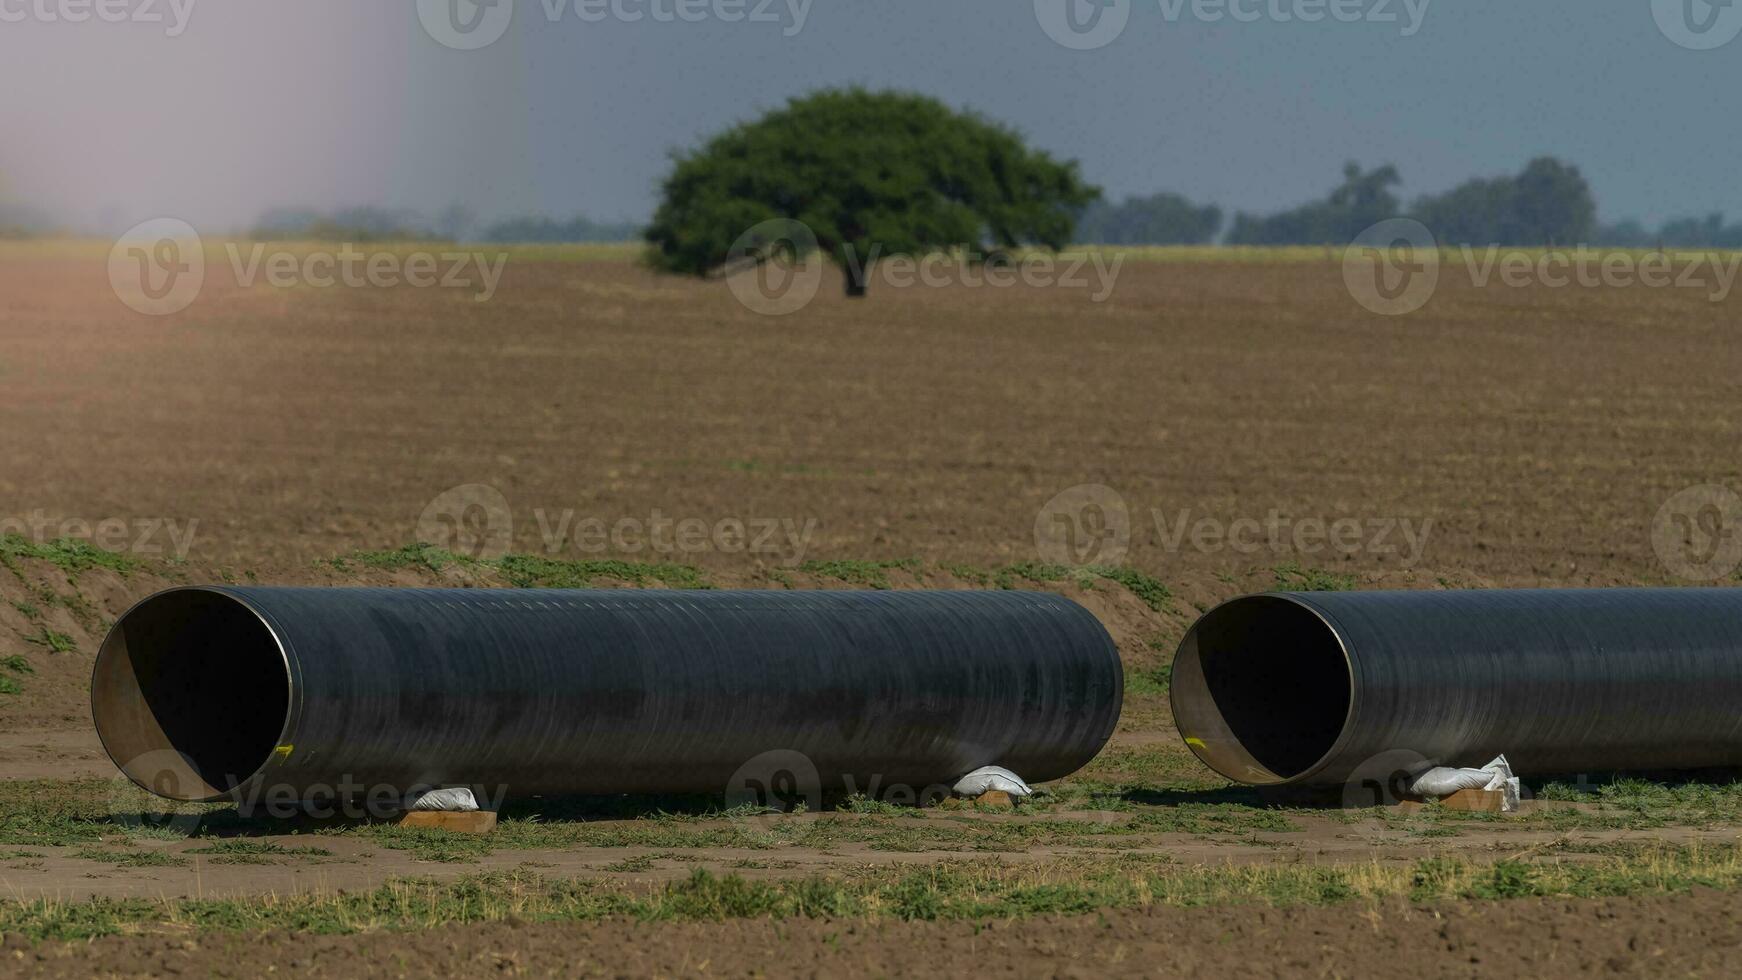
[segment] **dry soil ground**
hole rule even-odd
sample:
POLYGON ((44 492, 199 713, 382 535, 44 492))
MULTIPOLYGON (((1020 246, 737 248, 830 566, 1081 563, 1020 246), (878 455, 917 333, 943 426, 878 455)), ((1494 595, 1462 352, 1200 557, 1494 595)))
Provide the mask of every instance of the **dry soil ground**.
POLYGON ((1139 889, 1153 899, 943 915, 934 925, 871 913, 742 920, 443 925, 469 914, 378 921, 438 930, 314 939, 293 930, 260 943, 205 931, 185 910, 93 918, 127 934, 87 946, 27 945, 21 934, 80 935, 30 901, 115 896, 164 899, 368 890, 390 877, 525 873, 659 894, 701 867, 754 882, 904 873, 974 858, 1037 868, 1053 887, 1082 862, 1152 859, 1179 873, 1229 867, 1391 869, 1420 880, 1424 861, 1676 864, 1630 893, 1730 882, 1742 803, 1727 786, 1621 787, 1503 821, 1271 809, 1194 765, 1171 731, 1162 669, 1190 619, 1217 600, 1278 585, 1375 588, 1680 584, 1675 562, 1704 544, 1651 539, 1659 508, 1690 485, 1739 485, 1736 302, 1712 303, 1703 289, 1478 287, 1452 269, 1427 309, 1399 319, 1371 315, 1348 295, 1339 263, 1297 254, 1268 261, 1132 260, 1103 304, 1081 289, 886 288, 857 303, 827 293, 789 318, 757 316, 720 284, 659 278, 624 260, 517 250, 489 303, 464 290, 240 287, 217 250, 200 300, 170 318, 132 314, 113 295, 98 245, 0 244, 0 531, 8 534, 0 591, 0 702, 0 888, 12 896, 7 956, 48 973, 257 970, 256 959, 335 975, 505 966, 535 972, 936 972, 978 957, 1021 972, 1192 971, 1240 966, 1279 973, 1372 973, 1385 962, 1432 974, 1478 970, 1713 972, 1734 937, 1735 893, 1564 901, 1554 873, 1538 869, 1530 889, 1365 886, 1306 899, 1237 888, 1202 910, 1179 912, 1160 878, 1139 889), (87 721, 85 680, 101 632, 132 600, 182 581, 511 585, 513 574, 408 551, 433 500, 463 484, 500 492, 516 552, 564 560, 539 580, 646 586, 1048 588, 1081 600, 1110 627, 1136 682, 1109 752, 1032 813, 820 814, 752 827, 711 812, 520 812, 494 843, 453 845, 367 827, 298 833, 214 817, 191 839, 120 820, 144 805, 115 784, 87 721), (1139 575, 1062 573, 1034 533, 1058 493, 1098 485, 1093 503, 1129 514, 1130 538, 1093 557, 1139 575), (107 523, 119 558, 49 545, 50 538, 107 523), (1175 534, 1181 521, 1250 527, 1242 548, 1175 534), (615 544, 563 534, 589 518, 642 531, 615 544), (649 543, 652 526, 699 519, 706 541, 649 543), (764 547, 744 550, 714 528, 774 521, 764 547), (1343 550, 1321 544, 1312 526, 1360 521, 1343 550))

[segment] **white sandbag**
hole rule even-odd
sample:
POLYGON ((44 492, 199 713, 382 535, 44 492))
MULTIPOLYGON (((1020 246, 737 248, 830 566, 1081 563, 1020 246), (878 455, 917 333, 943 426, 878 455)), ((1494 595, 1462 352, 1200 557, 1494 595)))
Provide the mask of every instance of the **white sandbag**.
POLYGON ((1482 769, 1466 769, 1439 767, 1427 771, 1415 779, 1408 787, 1409 795, 1419 797, 1445 797, 1465 789, 1485 789, 1492 778, 1492 774, 1482 769))
POLYGON ((1033 789, 1015 773, 1001 767, 987 766, 973 771, 961 778, 952 788, 957 795, 965 797, 977 797, 989 792, 1004 792, 1015 798, 1025 799, 1034 795, 1033 789))
POLYGON ((470 788, 435 789, 424 793, 414 799, 407 808, 416 811, 473 812, 480 810, 473 792, 470 788))
POLYGON ((1441 767, 1430 769, 1415 778, 1408 788, 1410 795, 1421 797, 1445 797, 1464 789, 1472 789, 1503 792, 1503 812, 1512 812, 1518 809, 1521 787, 1520 780, 1514 776, 1505 756, 1501 755, 1480 769, 1464 769, 1441 767))
POLYGON ((1514 775, 1504 755, 1501 755, 1483 768, 1494 776, 1485 789, 1503 792, 1503 812, 1513 812, 1518 809, 1521 796, 1521 780, 1514 775))

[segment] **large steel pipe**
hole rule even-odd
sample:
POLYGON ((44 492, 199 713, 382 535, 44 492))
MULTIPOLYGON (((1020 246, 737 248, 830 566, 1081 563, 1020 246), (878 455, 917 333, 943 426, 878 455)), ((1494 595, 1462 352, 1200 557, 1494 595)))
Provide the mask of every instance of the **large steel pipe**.
POLYGON ((135 782, 163 796, 187 801, 242 797, 268 787, 281 796, 305 795, 312 787, 484 785, 516 795, 546 793, 721 792, 745 763, 768 751, 796 753, 814 765, 823 787, 930 786, 995 763, 1036 781, 1061 777, 1088 763, 1110 737, 1120 710, 1124 675, 1112 639, 1090 612, 1058 595, 1016 592, 782 592, 201 588, 176 589, 147 598, 120 618, 100 649, 91 686, 96 727, 110 758, 135 782))
POLYGON ((1477 766, 1503 753, 1520 774, 1549 774, 1630 770, 1685 770, 1742 765, 1742 589, 1620 589, 1608 590, 1438 591, 1268 594, 1235 599, 1208 612, 1185 635, 1173 667, 1171 700, 1178 731, 1201 760, 1229 779, 1256 785, 1348 783, 1387 758, 1416 757, 1436 765, 1477 766))

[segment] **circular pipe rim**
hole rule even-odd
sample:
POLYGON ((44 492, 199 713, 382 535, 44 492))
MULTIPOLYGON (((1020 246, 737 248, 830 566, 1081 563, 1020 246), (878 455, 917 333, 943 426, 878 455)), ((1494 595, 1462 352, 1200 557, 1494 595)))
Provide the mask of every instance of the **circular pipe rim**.
POLYGON ((1307 611, 1323 625, 1335 643, 1346 669, 1349 689, 1349 701, 1336 738, 1325 752, 1309 766, 1297 774, 1272 780, 1254 781, 1243 773, 1227 772, 1210 760, 1180 723, 1180 686, 1170 683, 1169 703, 1176 730, 1196 758, 1207 767, 1233 782, 1255 786, 1278 787, 1309 784, 1340 755, 1351 738, 1352 726, 1360 701, 1360 686, 1356 681, 1356 663, 1353 651, 1331 614, 1310 601, 1305 594, 1273 591, 1248 594, 1223 601, 1204 613, 1189 627, 1176 651, 1175 662, 1195 638, 1204 622, 1227 608, 1261 599, 1283 600, 1307 611))
MULTIPOLYGON (((91 678, 91 703, 92 723, 106 756, 138 788, 163 798, 185 803, 211 803, 235 798, 260 779, 273 757, 269 751, 256 767, 231 790, 221 790, 194 773, 189 774, 194 781, 214 790, 212 794, 200 796, 166 795, 144 781, 129 768, 133 759, 124 765, 105 736, 96 697, 97 681, 112 644, 130 617, 151 604, 171 596, 193 593, 217 596, 247 611, 259 624, 270 638, 284 672, 286 708, 274 745, 284 745, 295 709, 298 692, 288 647, 271 621, 256 607, 245 598, 219 586, 179 586, 157 592, 134 603, 114 623, 105 635, 93 664, 91 678)), ((177 751, 170 746, 167 751, 177 751)))

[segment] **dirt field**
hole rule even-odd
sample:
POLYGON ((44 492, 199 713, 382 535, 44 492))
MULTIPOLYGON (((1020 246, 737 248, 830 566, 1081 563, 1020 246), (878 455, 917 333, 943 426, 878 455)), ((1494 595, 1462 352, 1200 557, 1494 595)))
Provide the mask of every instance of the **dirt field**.
MULTIPOLYGON (((408 543, 429 501, 457 484, 495 485, 512 506, 517 550, 543 551, 537 512, 586 516, 815 519, 805 558, 919 558, 987 564, 1034 559, 1034 518, 1055 493, 1083 483, 1113 487, 1135 515, 1130 561, 1173 585, 1295 557, 1168 550, 1148 515, 1212 517, 1433 520, 1414 578, 1427 584, 1566 585, 1663 580, 1645 531, 1664 498, 1685 486, 1737 478, 1735 310, 1697 290, 1477 289, 1449 275, 1429 307, 1402 319, 1370 315, 1348 296, 1338 263, 1128 263, 1109 301, 1093 305, 1083 290, 887 289, 858 304, 824 291, 806 311, 783 319, 751 314, 718 284, 655 277, 624 262, 509 261, 499 293, 485 304, 463 291, 225 287, 228 264, 216 260, 198 303, 172 318, 139 317, 116 302, 101 263, 0 245, 1 487, 8 515, 198 521, 192 556, 265 574, 296 574, 312 559, 408 543)), ((1409 578, 1396 555, 1317 556, 1311 562, 1372 579, 1409 578)), ((706 568, 750 572, 758 563, 706 551, 681 555, 706 568)))
POLYGON ((31 975, 54 977, 177 975, 408 976, 479 974, 589 976, 884 976, 1035 975, 1089 978, 1120 975, 1199 977, 1225 975, 1376 976, 1394 974, 1403 963, 1412 977, 1463 977, 1510 973, 1535 977, 1724 975, 1733 969, 1738 895, 1710 892, 1630 903, 1611 900, 1535 901, 1428 911, 1396 903, 1353 916, 1347 910, 1283 909, 1198 910, 1083 916, 973 925, 927 923, 871 926, 836 922, 775 923, 756 921, 668 927, 658 942, 648 942, 646 927, 617 922, 576 926, 507 923, 455 928, 438 936, 314 937, 278 934, 246 939, 106 938, 84 947, 5 950, 31 975))
POLYGON ((0 645, 0 818, 0 954, 48 976, 282 970, 344 975, 492 968, 531 973, 905 974, 983 968, 1059 975, 1245 969, 1282 974, 1363 975, 1401 963, 1430 976, 1483 971, 1715 973, 1733 941, 1742 792, 1718 785, 1546 788, 1550 799, 1507 821, 1277 808, 1197 767, 1171 730, 1162 670, 1192 617, 1219 600, 1258 589, 1688 584, 1652 543, 1652 522, 1670 496, 1695 484, 1739 485, 1735 311, 1697 290, 1481 288, 1450 275, 1425 311, 1390 320, 1367 313, 1345 291, 1340 264, 1309 257, 1265 262, 1131 261, 1103 304, 1078 289, 879 288, 856 304, 827 292, 790 318, 756 316, 718 283, 688 282, 551 250, 515 252, 490 303, 453 290, 236 287, 218 260, 197 304, 172 318, 134 315, 111 293, 100 246, 0 243, 0 645), (1134 678, 1119 732, 1104 756, 1027 813, 818 814, 753 828, 700 809, 562 813, 524 806, 489 844, 438 842, 374 827, 288 833, 208 813, 192 834, 144 833, 121 818, 147 804, 125 794, 90 733, 85 689, 96 642, 131 601, 177 583, 526 585, 500 569, 406 552, 444 492, 469 484, 499 492, 514 551, 567 561, 563 573, 607 586, 1044 588, 1077 598, 1112 630, 1134 678), (871 875, 862 917, 688 916, 652 922, 566 910, 523 925, 468 912, 366 923, 359 935, 239 940, 197 913, 108 912, 88 931, 42 900, 185 901, 357 892, 409 875, 462 888, 466 875, 523 871, 666 895, 699 867, 756 883, 871 875), (1172 869, 1381 869, 1389 881, 1303 900, 1263 888, 1182 911, 1164 875, 1040 915, 964 912, 916 922, 879 913, 884 879, 970 858, 1044 876, 1048 888, 1082 888, 1084 862, 1153 859, 1172 869), (1058 494, 1087 484, 1102 511, 1124 509, 1130 531, 1096 556, 1138 576, 1061 573, 1035 533, 1058 494), (1420 891, 1420 880, 1441 857, 1478 867, 1530 865, 1530 889, 1420 891), (1248 548, 1176 534, 1183 521, 1282 528, 1248 548), (1292 532, 1353 520, 1355 547, 1338 550, 1292 532), (109 527, 113 554, 51 545, 83 527, 109 527), (587 520, 642 529, 640 537, 587 542, 574 532, 587 520), (711 531, 686 544, 645 529, 692 518, 711 531), (1579 869, 1613 859, 1628 885, 1585 882, 1579 869), (734 522, 771 529, 756 548, 716 532, 734 522), (1667 847, 1680 871, 1647 874, 1667 847))

